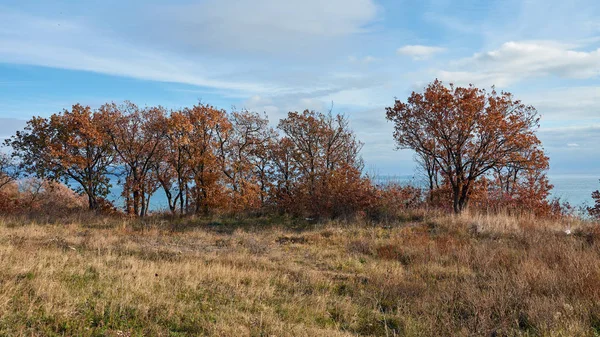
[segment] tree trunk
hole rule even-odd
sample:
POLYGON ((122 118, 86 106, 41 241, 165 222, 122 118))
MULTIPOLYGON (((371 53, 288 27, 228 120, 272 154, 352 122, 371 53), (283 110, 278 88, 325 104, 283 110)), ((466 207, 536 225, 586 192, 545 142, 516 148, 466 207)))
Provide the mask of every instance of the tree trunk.
POLYGON ((467 184, 461 187, 459 186, 453 187, 453 209, 455 214, 460 214, 466 207, 468 203, 469 189, 469 184, 467 184))
POLYGON ((430 204, 433 204, 434 198, 433 192, 434 190, 434 184, 433 179, 430 175, 429 182, 429 200, 430 204))
POLYGON ((133 196, 133 211, 136 216, 139 215, 139 192, 137 189, 137 187, 134 187, 133 196))
POLYGON ((94 211, 98 210, 99 205, 98 204, 97 198, 91 194, 88 194, 88 201, 89 209, 90 211, 94 211))
POLYGON ((459 193, 457 189, 453 189, 453 209, 455 214, 459 214, 461 211, 460 204, 459 206, 460 198, 459 193))

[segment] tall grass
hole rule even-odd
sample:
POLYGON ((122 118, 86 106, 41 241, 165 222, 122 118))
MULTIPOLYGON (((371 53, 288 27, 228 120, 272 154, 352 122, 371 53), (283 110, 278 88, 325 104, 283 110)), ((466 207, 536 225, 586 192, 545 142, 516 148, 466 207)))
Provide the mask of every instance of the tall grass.
POLYGON ((594 336, 600 334, 600 231, 595 225, 575 220, 542 220, 526 216, 464 214, 459 216, 418 212, 404 216, 403 221, 378 224, 335 222, 316 224, 284 217, 243 219, 213 218, 180 219, 152 218, 145 221, 77 215, 59 220, 0 217, 0 335, 17 336, 43 335, 176 336, 214 335, 225 336, 349 336, 357 335, 392 336, 594 336), (573 235, 563 233, 568 225, 573 235))

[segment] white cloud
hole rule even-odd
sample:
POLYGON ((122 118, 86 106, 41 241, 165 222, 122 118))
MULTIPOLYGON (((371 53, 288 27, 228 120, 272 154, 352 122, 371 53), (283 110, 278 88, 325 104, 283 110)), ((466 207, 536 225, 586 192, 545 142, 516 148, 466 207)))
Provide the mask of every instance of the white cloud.
POLYGON ((573 46, 550 41, 523 41, 519 42, 506 42, 499 49, 481 53, 476 53, 471 57, 454 62, 453 66, 456 70, 444 70, 437 73, 440 79, 461 84, 471 83, 479 85, 488 85, 495 84, 501 86, 505 86, 525 79, 548 76, 555 76, 563 78, 580 79, 594 78, 600 76, 600 49, 589 51, 580 51, 574 50, 573 46))
POLYGON ((324 2, 320 0, 292 0, 288 1, 270 0, 208 0, 199 3, 190 5, 174 6, 167 8, 167 14, 172 13, 182 24, 206 25, 239 34, 239 39, 248 38, 255 40, 271 36, 278 33, 297 33, 305 35, 315 35, 331 37, 363 32, 367 24, 377 16, 378 8, 372 0, 331 0, 324 2), (268 34, 267 35, 255 36, 258 31, 268 34))
POLYGON ((257 92, 271 89, 264 84, 260 85, 248 83, 215 79, 217 74, 208 69, 180 56, 156 51, 133 45, 112 38, 105 33, 86 26, 83 22, 75 20, 70 21, 42 18, 8 10, 0 10, 0 62, 37 65, 58 68, 89 71, 113 75, 168 82, 174 82, 232 90, 257 92))
POLYGON ((188 50, 221 52, 225 53, 237 50, 259 54, 312 54, 318 50, 322 51, 334 41, 350 35, 368 32, 372 23, 378 18, 380 9, 373 0, 290 0, 286 1, 274 0, 207 0, 183 4, 171 4, 147 9, 143 19, 162 33, 150 33, 148 39, 159 37, 171 46, 188 50))
MULTIPOLYGON (((318 65, 327 62, 323 54, 336 51, 338 40, 367 31, 371 22, 377 18, 380 8, 371 0, 332 0, 324 3, 318 0, 294 0, 285 2, 274 0, 209 0, 184 4, 172 4, 161 6, 143 5, 115 5, 115 15, 110 17, 71 14, 63 17, 41 11, 36 15, 0 6, 0 62, 87 71, 154 81, 173 82, 226 90, 239 96, 293 92, 305 86, 310 73, 322 72, 318 65), (267 59, 280 55, 311 54, 313 59, 306 61, 311 70, 302 69, 303 76, 280 76, 267 59), (253 51, 261 54, 252 56, 253 51), (321 59, 315 60, 320 53, 321 59)), ((292 62, 280 57, 276 63, 278 68, 285 67, 290 72, 292 62)), ((375 58, 368 55, 359 61, 370 64, 375 58)), ((95 4, 95 9, 106 11, 109 7, 95 4)))
POLYGON ((400 55, 410 56, 415 60, 424 60, 429 58, 435 54, 440 53, 445 51, 445 48, 432 46, 416 45, 407 45, 397 49, 397 54, 400 55))
MULTIPOLYGON (((396 165, 412 166, 412 159, 393 151, 391 124, 385 122, 383 106, 393 103, 393 97, 406 98, 412 90, 420 90, 435 77, 460 84, 473 83, 481 87, 495 84, 512 92, 526 103, 534 105, 543 116, 541 134, 553 150, 577 153, 595 150, 599 133, 580 129, 553 131, 546 126, 600 124, 598 25, 599 2, 592 0, 554 1, 548 4, 541 0, 511 0, 457 5, 451 0, 431 0, 424 13, 407 10, 399 25, 380 24, 380 19, 395 19, 383 14, 377 0, 177 0, 167 2, 132 0, 127 2, 93 3, 77 6, 68 1, 34 5, 18 4, 19 12, 0 5, 0 62, 26 64, 96 72, 147 80, 183 83, 203 87, 194 88, 166 85, 174 90, 203 93, 255 111, 266 111, 274 123, 291 110, 312 109, 326 111, 334 101, 334 112, 349 112, 359 137, 366 142, 364 154, 375 163, 389 163, 392 173, 401 170, 396 165), (387 57, 382 54, 401 46, 397 41, 430 41, 423 45, 405 45, 396 54, 422 62, 398 62, 398 57, 387 57), (418 24, 435 25, 444 32, 433 37, 418 24), (543 79, 533 85, 511 86, 531 78, 543 79), (571 45, 534 39, 577 42, 571 45), (470 56, 452 63, 448 58, 470 56), (420 16, 420 20, 403 20, 412 15, 420 16), (453 46, 451 51, 441 46, 453 46)), ((32 107, 19 101, 8 107, 5 101, 0 107, 6 116, 27 115, 66 106, 69 101, 32 107)))

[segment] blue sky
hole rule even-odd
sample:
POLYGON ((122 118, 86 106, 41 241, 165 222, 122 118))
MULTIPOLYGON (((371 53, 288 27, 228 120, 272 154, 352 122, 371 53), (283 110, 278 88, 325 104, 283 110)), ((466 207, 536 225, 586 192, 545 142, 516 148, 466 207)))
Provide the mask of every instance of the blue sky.
POLYGON ((0 138, 9 136, 33 115, 48 116, 77 102, 96 107, 107 101, 130 100, 141 105, 162 105, 170 109, 193 105, 198 99, 225 109, 233 107, 267 112, 274 125, 290 110, 312 109, 326 111, 333 102, 334 112, 349 114, 354 129, 365 144, 363 154, 368 168, 382 174, 413 174, 414 168, 411 151, 395 151, 391 125, 385 121, 385 107, 392 105, 395 97, 403 99, 436 78, 461 85, 472 83, 481 87, 496 86, 535 106, 543 117, 539 134, 551 159, 551 174, 600 173, 600 2, 596 0, 559 1, 555 0, 452 1, 448 0, 398 1, 359 0, 295 0, 77 1, 51 1, 1 0, 0 5, 0 138))

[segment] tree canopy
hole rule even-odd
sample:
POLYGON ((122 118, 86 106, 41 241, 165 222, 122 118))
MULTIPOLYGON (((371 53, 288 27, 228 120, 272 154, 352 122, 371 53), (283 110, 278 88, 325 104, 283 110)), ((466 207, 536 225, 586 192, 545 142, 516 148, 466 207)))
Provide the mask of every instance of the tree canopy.
POLYGON ((539 124, 539 118, 535 108, 524 104, 506 92, 488 91, 471 86, 466 87, 446 86, 439 80, 435 80, 425 88, 424 93, 413 92, 406 102, 396 99, 394 106, 386 108, 387 119, 394 124, 394 137, 399 148, 411 149, 415 151, 427 167, 428 172, 439 172, 451 191, 453 211, 459 213, 467 206, 477 181, 491 172, 496 172, 498 180, 507 192, 514 188, 521 173, 528 174, 538 173, 538 178, 548 167, 548 158, 544 155, 540 141, 535 134, 539 124))

